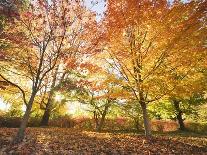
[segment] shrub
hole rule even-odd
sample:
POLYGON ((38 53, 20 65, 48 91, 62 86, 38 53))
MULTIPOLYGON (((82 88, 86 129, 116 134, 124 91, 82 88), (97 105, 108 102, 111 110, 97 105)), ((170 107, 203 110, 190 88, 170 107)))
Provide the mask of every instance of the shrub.
POLYGON ((76 129, 80 129, 93 130, 95 126, 95 124, 93 120, 93 119, 86 117, 78 117, 74 118, 75 125, 74 125, 76 129))
POLYGON ((61 117, 60 117, 53 119, 49 121, 49 126, 57 127, 61 127, 68 128, 74 127, 75 123, 74 120, 72 120, 70 116, 63 116, 61 117))
POLYGON ((16 128, 20 126, 21 122, 21 118, 19 117, 0 117, 0 125, 1 127, 5 127, 16 128))
POLYGON ((172 131, 176 131, 178 129, 178 125, 177 122, 173 121, 158 120, 155 120, 151 121, 151 126, 153 131, 165 132, 172 131))
MULTIPOLYGON (((61 117, 54 119, 50 120, 49 122, 49 126, 59 127, 63 127, 68 128, 73 127, 75 123, 74 122, 69 116, 63 116, 65 117, 61 117)), ((19 128, 17 127, 19 127, 21 123, 21 119, 23 118, 19 117, 11 117, 1 116, 0 119, 0 127, 19 128)), ((32 117, 29 120, 28 125, 26 126, 31 127, 39 127, 40 125, 40 118, 32 117)))
POLYGON ((106 119, 104 128, 102 129, 109 130, 129 130, 134 129, 134 125, 133 120, 127 118, 119 117, 114 119, 107 118, 109 119, 106 119))
POLYGON ((29 120, 28 125, 26 126, 31 127, 39 127, 40 123, 40 118, 35 117, 31 117, 29 120))
POLYGON ((185 124, 187 129, 188 129, 194 132, 206 132, 207 130, 207 122, 186 122, 185 124))

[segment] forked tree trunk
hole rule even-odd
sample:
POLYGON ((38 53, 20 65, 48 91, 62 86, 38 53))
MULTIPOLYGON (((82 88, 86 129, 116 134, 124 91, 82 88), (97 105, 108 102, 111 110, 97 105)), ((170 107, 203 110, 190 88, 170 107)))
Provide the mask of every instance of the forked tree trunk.
POLYGON ((36 93, 34 90, 32 93, 26 109, 25 113, 21 122, 21 124, 17 134, 15 138, 13 139, 13 143, 18 143, 22 142, 23 138, 24 140, 24 135, 25 131, 29 118, 33 103, 35 98, 36 93))
POLYGON ((183 131, 187 129, 186 128, 184 124, 184 121, 182 117, 183 112, 182 111, 180 108, 180 102, 177 100, 173 100, 173 104, 175 108, 176 112, 176 116, 179 124, 179 130, 183 131))
POLYGON ((141 105, 143 116, 144 123, 145 135, 147 137, 151 137, 151 128, 149 118, 148 116, 146 103, 142 102, 140 103, 141 105))
POLYGON ((100 122, 97 127, 96 131, 99 132, 100 132, 103 126, 105 119, 106 114, 103 114, 101 118, 100 122))
POLYGON ((99 123, 97 128, 96 131, 99 132, 100 132, 104 124, 105 118, 108 111, 109 105, 105 105, 105 107, 103 113, 101 114, 101 118, 100 123, 99 123))

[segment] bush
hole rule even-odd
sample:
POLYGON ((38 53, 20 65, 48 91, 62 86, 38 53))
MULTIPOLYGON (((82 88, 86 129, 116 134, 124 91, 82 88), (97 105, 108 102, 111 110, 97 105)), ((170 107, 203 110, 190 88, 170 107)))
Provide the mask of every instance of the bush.
POLYGON ((119 117, 118 118, 112 119, 106 119, 105 124, 105 125, 104 129, 109 130, 128 130, 134 128, 133 120, 127 118, 119 117))
POLYGON ((57 127, 61 127, 68 128, 74 127, 75 123, 74 120, 72 120, 70 116, 63 116, 61 117, 60 117, 53 119, 49 121, 49 126, 57 127))
POLYGON ((40 118, 32 117, 29 119, 28 125, 26 126, 31 127, 39 127, 40 125, 40 118))
MULTIPOLYGON (((0 127, 16 128, 20 127, 21 121, 22 118, 20 117, 12 117, 0 116, 0 127)), ((65 117, 61 117, 54 119, 50 120, 49 122, 49 126, 59 127, 63 127, 68 128, 73 127, 75 123, 74 122, 69 116, 63 116, 65 117)), ((28 125, 26 126, 31 127, 39 127, 40 125, 40 118, 32 117, 29 120, 28 125)))
POLYGON ((76 129, 80 129, 93 130, 95 126, 95 124, 93 120, 93 119, 86 117, 78 117, 74 118, 75 125, 74 125, 76 129))
POLYGON ((207 132, 207 122, 204 123, 200 122, 201 123, 197 122, 186 122, 185 124, 187 129, 191 130, 189 131, 198 132, 207 132))
MULTIPOLYGON (((72 118, 69 116, 63 116, 50 120, 49 122, 49 126, 66 128, 70 128, 74 127, 77 129, 94 130, 95 124, 94 120, 90 118, 86 117, 80 117, 72 118)), ((107 118, 102 129, 102 130, 113 131, 135 131, 133 130, 137 131, 134 124, 134 120, 126 118, 121 117, 117 117, 119 118, 113 119, 107 118)), ((166 132, 170 131, 174 131, 178 130, 179 124, 175 121, 168 120, 170 121, 162 120, 153 120, 152 119, 151 124, 152 131, 166 132)), ((5 116, 0 116, 0 127, 17 128, 20 126, 21 122, 21 117, 10 117, 3 115, 5 116)), ((195 132, 206 132, 207 130, 207 122, 203 123, 195 122, 185 122, 185 125, 188 130, 195 132)), ((39 127, 40 123, 40 118, 32 117, 31 116, 28 123, 28 127, 39 127)), ((140 129, 140 130, 143 129, 141 124, 140 129)))
POLYGON ((0 126, 3 127, 18 128, 20 126, 21 122, 21 118, 19 117, 0 117, 0 126))
MULTIPOLYGON (((7 117, 3 116, 5 117, 0 117, 0 127, 16 128, 20 127, 21 121, 22 118, 20 117, 7 117)), ((28 127, 38 127, 39 125, 39 119, 35 118, 30 118, 28 123, 28 127)))
POLYGON ((178 129, 178 125, 177 122, 173 121, 158 120, 155 120, 151 121, 151 126, 153 131, 165 132, 172 131, 176 131, 178 129))
MULTIPOLYGON (((125 118, 120 117, 115 119, 111 119, 109 118, 105 119, 104 125, 102 129, 103 130, 111 131, 114 130, 114 131, 117 130, 128 130, 134 128, 134 126, 133 121, 126 118, 125 118)), ((75 123, 75 128, 77 129, 81 129, 94 130, 95 128, 95 123, 93 119, 85 117, 79 117, 74 119, 75 123)))

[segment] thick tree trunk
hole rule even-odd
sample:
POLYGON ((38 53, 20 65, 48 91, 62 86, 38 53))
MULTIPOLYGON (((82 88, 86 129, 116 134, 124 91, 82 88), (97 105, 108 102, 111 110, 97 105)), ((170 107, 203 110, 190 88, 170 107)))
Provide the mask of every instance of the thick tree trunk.
MULTIPOLYGON (((51 114, 51 110, 53 102, 54 90, 56 82, 57 75, 58 71, 58 66, 55 71, 55 73, 52 81, 51 90, 50 90, 48 99, 44 113, 40 123, 41 126, 48 126, 49 122, 50 114, 51 114)), ((64 78, 64 75, 66 74, 64 74, 62 78, 64 78)))
POLYGON ((20 127, 16 136, 13 140, 13 143, 18 143, 22 142, 23 138, 24 140, 24 135, 25 131, 29 118, 32 107, 35 97, 36 94, 34 90, 33 92, 28 103, 25 114, 24 114, 20 127))
POLYGON ((146 104, 142 102, 141 104, 140 102, 142 109, 144 123, 145 133, 146 138, 147 137, 151 137, 151 130, 149 118, 148 116, 146 104))
POLYGON ((48 126, 49 122, 49 121, 51 110, 52 103, 53 93, 54 95, 53 91, 54 90, 52 90, 49 95, 48 102, 47 102, 45 110, 42 118, 40 124, 42 126, 48 126))
POLYGON ((180 102, 177 100, 173 100, 173 104, 175 108, 176 112, 176 116, 179 124, 179 130, 183 130, 182 131, 186 130, 184 123, 184 121, 182 117, 182 110, 180 108, 180 102))
POLYGON ((135 31, 134 27, 132 27, 131 32, 130 43, 132 58, 132 62, 133 68, 136 84, 136 91, 135 93, 135 90, 134 89, 134 93, 140 104, 142 108, 143 118, 144 122, 145 134, 146 138, 151 137, 151 131, 150 122, 148 117, 147 110, 146 106, 147 106, 145 101, 144 92, 142 85, 143 81, 141 72, 142 70, 142 55, 141 50, 136 50, 136 42, 135 31), (139 93, 138 97, 136 93, 136 92, 138 92, 139 93))
POLYGON ((49 101, 46 106, 46 108, 44 112, 43 116, 40 123, 41 126, 48 126, 49 122, 50 115, 51 111, 49 107, 51 103, 49 101))

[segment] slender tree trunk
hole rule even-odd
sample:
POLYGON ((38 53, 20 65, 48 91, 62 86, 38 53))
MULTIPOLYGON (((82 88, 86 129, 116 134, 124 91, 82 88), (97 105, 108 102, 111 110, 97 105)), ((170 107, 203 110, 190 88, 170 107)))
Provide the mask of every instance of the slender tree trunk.
POLYGON ((180 108, 180 102, 177 100, 173 100, 173 104, 175 108, 176 112, 176 116, 179 124, 179 130, 183 130, 182 131, 186 130, 186 128, 184 124, 184 119, 183 121, 182 114, 183 114, 181 109, 180 108))
POLYGON ((94 115, 95 125, 95 129, 97 132, 99 124, 98 115, 96 111, 94 111, 94 115))
POLYGON ((140 102, 142 109, 144 123, 145 133, 146 138, 147 137, 151 137, 151 130, 149 118, 148 116, 146 103, 142 102, 141 104, 140 102))
POLYGON ((32 93, 26 109, 26 111, 23 117, 20 127, 16 136, 13 140, 13 143, 18 143, 22 142, 23 138, 24 140, 24 135, 25 131, 29 118, 33 103, 35 98, 36 93, 34 90, 32 93))
POLYGON ((103 126, 107 112, 108 112, 109 105, 105 105, 105 107, 103 113, 101 115, 101 119, 99 124, 97 128, 97 132, 100 132, 103 126))
POLYGON ((134 126, 137 131, 140 131, 140 123, 138 119, 136 118, 134 118, 134 126))

